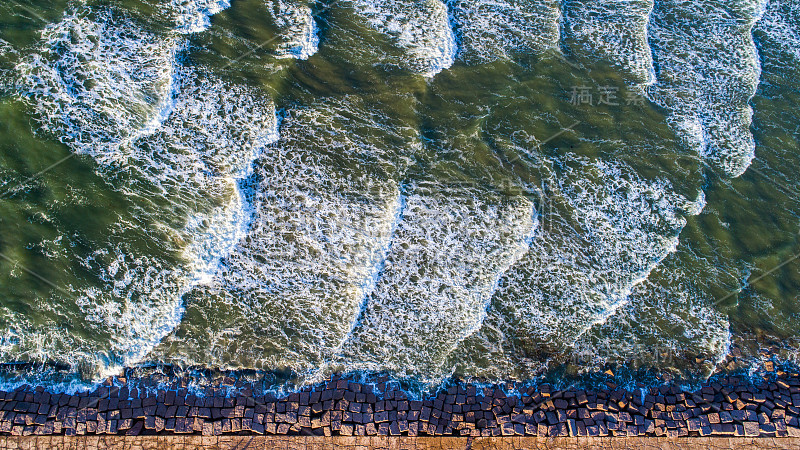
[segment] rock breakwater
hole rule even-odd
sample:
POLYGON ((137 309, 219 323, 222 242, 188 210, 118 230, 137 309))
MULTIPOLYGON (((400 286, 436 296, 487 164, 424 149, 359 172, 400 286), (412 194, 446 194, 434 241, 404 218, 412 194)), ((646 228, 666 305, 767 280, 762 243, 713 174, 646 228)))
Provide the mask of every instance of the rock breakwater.
POLYGON ((200 389, 187 378, 174 378, 168 383, 151 379, 111 378, 91 392, 72 394, 50 392, 41 387, 24 386, 10 392, 0 392, 0 434, 8 436, 45 435, 121 435, 190 434, 208 436, 235 435, 377 436, 453 436, 490 437, 513 436, 563 437, 642 436, 671 437, 712 436, 766 437, 800 437, 800 377, 796 374, 786 374, 757 383, 734 376, 720 378, 692 391, 667 385, 630 391, 608 382, 603 390, 556 389, 545 383, 531 388, 515 382, 487 387, 462 382, 420 399, 412 399, 395 383, 382 378, 371 384, 334 376, 328 381, 281 396, 260 392, 256 384, 223 377, 200 389))

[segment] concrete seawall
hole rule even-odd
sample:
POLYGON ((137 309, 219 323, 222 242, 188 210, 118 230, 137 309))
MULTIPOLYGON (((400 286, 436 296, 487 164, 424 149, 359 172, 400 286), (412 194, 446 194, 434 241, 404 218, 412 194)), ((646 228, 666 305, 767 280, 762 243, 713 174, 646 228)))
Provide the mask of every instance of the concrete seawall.
POLYGON ((412 400, 392 382, 360 383, 338 377, 280 398, 259 392, 254 385, 224 377, 200 389, 189 389, 189 379, 174 378, 168 383, 146 379, 111 378, 93 392, 74 395, 51 393, 40 387, 24 387, 11 392, 0 392, 0 436, 14 437, 37 436, 180 436, 219 439, 224 436, 369 437, 405 436, 410 437, 508 438, 625 437, 665 437, 675 439, 687 437, 800 438, 800 377, 793 373, 754 385, 734 377, 720 379, 690 393, 672 385, 631 392, 608 383, 604 390, 557 390, 546 384, 526 388, 520 385, 479 387, 469 384, 455 385, 422 400, 412 400))

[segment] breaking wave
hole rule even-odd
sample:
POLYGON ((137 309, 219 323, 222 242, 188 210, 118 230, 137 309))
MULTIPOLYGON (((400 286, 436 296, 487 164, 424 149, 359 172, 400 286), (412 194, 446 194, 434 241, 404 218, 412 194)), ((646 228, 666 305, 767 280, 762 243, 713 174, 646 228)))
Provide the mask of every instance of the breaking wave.
POLYGON ((652 55, 648 41, 648 28, 651 12, 654 6, 653 0, 611 0, 587 2, 568 0, 564 3, 565 34, 570 43, 574 43, 577 47, 573 53, 585 57, 593 56, 609 61, 628 77, 631 82, 637 84, 652 84, 655 80, 652 55))
POLYGON ((442 366, 448 354, 465 338, 480 328, 489 302, 506 271, 526 252, 536 225, 536 219, 532 203, 523 197, 509 198, 472 188, 451 188, 433 183, 420 183, 406 188, 407 194, 402 216, 392 239, 392 246, 380 279, 368 300, 362 318, 344 348, 344 359, 347 369, 387 370, 402 376, 411 376, 428 381, 439 381, 450 369, 442 366))
POLYGON ((74 264, 91 275, 87 285, 73 284, 54 294, 59 300, 40 308, 72 318, 72 327, 91 331, 67 336, 55 331, 57 322, 34 323, 13 312, 19 338, 13 345, 15 355, 4 359, 28 358, 88 367, 89 375, 97 376, 117 365, 133 365, 179 323, 183 312, 182 297, 192 286, 207 280, 245 232, 250 215, 240 184, 251 173, 253 161, 267 144, 277 139, 277 121, 273 104, 250 90, 228 84, 180 65, 176 57, 177 43, 171 39, 159 40, 119 14, 106 10, 96 14, 74 13, 42 32, 42 48, 19 64, 19 93, 31 105, 44 129, 69 146, 74 153, 89 155, 96 161, 98 173, 132 205, 134 218, 119 218, 109 229, 92 238, 92 248, 84 254, 76 254, 74 264), (130 242, 138 236, 162 241, 162 248, 148 252, 134 249, 130 242), (65 299, 78 305, 77 312, 65 308, 65 299))
POLYGON ((371 27, 388 37, 395 46, 402 51, 402 55, 395 56, 388 54, 384 55, 384 64, 399 67, 419 73, 427 77, 431 77, 453 65, 456 53, 456 41, 452 30, 446 5, 438 0, 427 0, 416 2, 406 2, 395 0, 377 2, 370 0, 349 0, 338 4, 351 9, 371 27))
POLYGON ((459 56, 467 62, 482 63, 504 58, 509 58, 515 54, 531 52, 541 53, 549 49, 558 48, 560 37, 560 23, 561 17, 560 2, 556 0, 537 1, 523 0, 480 0, 476 1, 464 0, 448 0, 460 46, 459 56))
POLYGON ((650 100, 671 111, 670 121, 689 147, 695 150, 704 161, 727 176, 736 177, 745 171, 755 155, 755 143, 749 128, 752 121, 752 110, 749 103, 757 88, 760 76, 759 59, 752 35, 753 28, 761 16, 764 7, 763 0, 728 2, 709 0, 697 2, 670 0, 656 3, 651 19, 650 38, 657 67, 657 81, 649 90, 650 100))
POLYGON ((177 31, 181 33, 195 33, 204 31, 211 26, 210 17, 230 7, 230 0, 171 0, 169 6, 174 12, 177 31))
MULTIPOLYGON (((792 2, 748 0, 493 1, 425 0, 415 2, 356 0, 334 3, 320 20, 305 0, 267 0, 264 4, 277 31, 272 57, 306 60, 288 85, 304 78, 331 81, 322 96, 293 85, 280 121, 269 93, 222 79, 213 73, 213 50, 192 63, 187 34, 209 29, 211 16, 231 6, 228 1, 170 1, 166 10, 175 27, 158 33, 120 10, 107 7, 71 9, 59 22, 45 26, 33 47, 20 50, 0 39, 3 90, 15 92, 39 122, 35 131, 87 159, 112 198, 125 202, 125 211, 91 233, 66 233, 38 245, 73 278, 46 298, 25 308, 0 305, 2 360, 66 363, 90 377, 142 362, 290 371, 311 382, 333 371, 382 371, 435 384, 454 372, 491 378, 535 376, 551 357, 580 352, 589 365, 629 359, 655 343, 712 364, 724 357, 731 342, 729 319, 715 309, 685 267, 710 268, 678 245, 681 231, 706 205, 703 191, 694 200, 678 193, 666 168, 633 163, 585 137, 579 151, 559 132, 548 149, 503 147, 528 135, 538 122, 561 122, 563 111, 551 111, 534 90, 562 82, 539 71, 513 88, 495 92, 494 79, 472 101, 459 91, 457 72, 482 75, 475 65, 567 50, 570 58, 601 61, 627 83, 643 89, 679 136, 706 164, 732 178, 744 173, 754 156, 750 101, 760 80, 759 56, 751 33, 758 26, 769 51, 798 59, 798 10, 792 2), (410 79, 409 91, 348 96, 334 91, 369 66, 390 67, 422 75, 392 78, 392 91, 410 79), (542 191, 509 193, 497 185, 507 177, 523 185, 541 183, 542 191), (344 54, 344 69, 325 79, 337 52, 344 54), (449 76, 429 79, 455 65, 458 58, 465 64, 449 76), (448 182, 461 176, 486 182, 448 182)), ((625 153, 680 152, 667 127, 652 134, 669 142, 625 153)), ((529 66, 496 64, 498 78, 514 79, 529 66)), ((256 76, 247 81, 275 91, 283 90, 256 76)))
POLYGON ((266 1, 274 23, 281 29, 281 38, 275 55, 280 58, 292 58, 305 60, 317 52, 319 43, 318 28, 310 7, 306 2, 298 2, 280 0, 266 1))

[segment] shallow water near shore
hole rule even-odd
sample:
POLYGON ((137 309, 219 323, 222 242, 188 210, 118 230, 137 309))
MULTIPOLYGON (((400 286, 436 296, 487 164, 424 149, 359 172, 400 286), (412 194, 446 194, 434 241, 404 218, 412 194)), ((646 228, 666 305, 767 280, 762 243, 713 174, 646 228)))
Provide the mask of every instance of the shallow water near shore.
POLYGON ((487 381, 568 379, 623 366, 630 376, 698 380, 720 370, 753 372, 768 360, 797 363, 800 278, 799 235, 800 7, 794 0, 699 1, 463 1, 129 0, 121 1, 12 1, 0 6, 0 361, 6 386, 41 383, 75 390, 127 368, 159 366, 254 371, 279 386, 320 382, 333 373, 379 373, 422 386, 436 386, 452 377, 487 381))

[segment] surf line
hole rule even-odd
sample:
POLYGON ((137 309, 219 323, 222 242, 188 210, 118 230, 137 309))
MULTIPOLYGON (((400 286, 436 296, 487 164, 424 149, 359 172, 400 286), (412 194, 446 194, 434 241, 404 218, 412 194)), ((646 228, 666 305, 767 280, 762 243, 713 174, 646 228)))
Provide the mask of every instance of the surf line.
POLYGON ((457 349, 458 345, 478 331, 486 320, 491 301, 498 289, 502 280, 505 276, 529 251, 540 227, 539 214, 536 209, 535 204, 532 204, 530 217, 531 225, 520 238, 513 253, 509 257, 507 263, 503 265, 498 269, 492 282, 482 301, 483 306, 477 319, 472 326, 464 331, 459 339, 455 341, 452 347, 447 353, 448 355, 457 349))
MULTIPOLYGON (((392 214, 392 218, 386 240, 372 269, 369 274, 363 281, 361 285, 361 298, 358 309, 352 321, 348 331, 334 350, 334 355, 341 356, 341 352, 345 345, 351 338, 355 330, 361 322, 366 311, 367 305, 384 271, 387 260, 391 252, 396 232, 400 224, 403 220, 406 207, 405 185, 398 185, 396 191, 396 196, 390 207, 392 214)), ((323 370, 320 367, 318 371, 323 370)))

